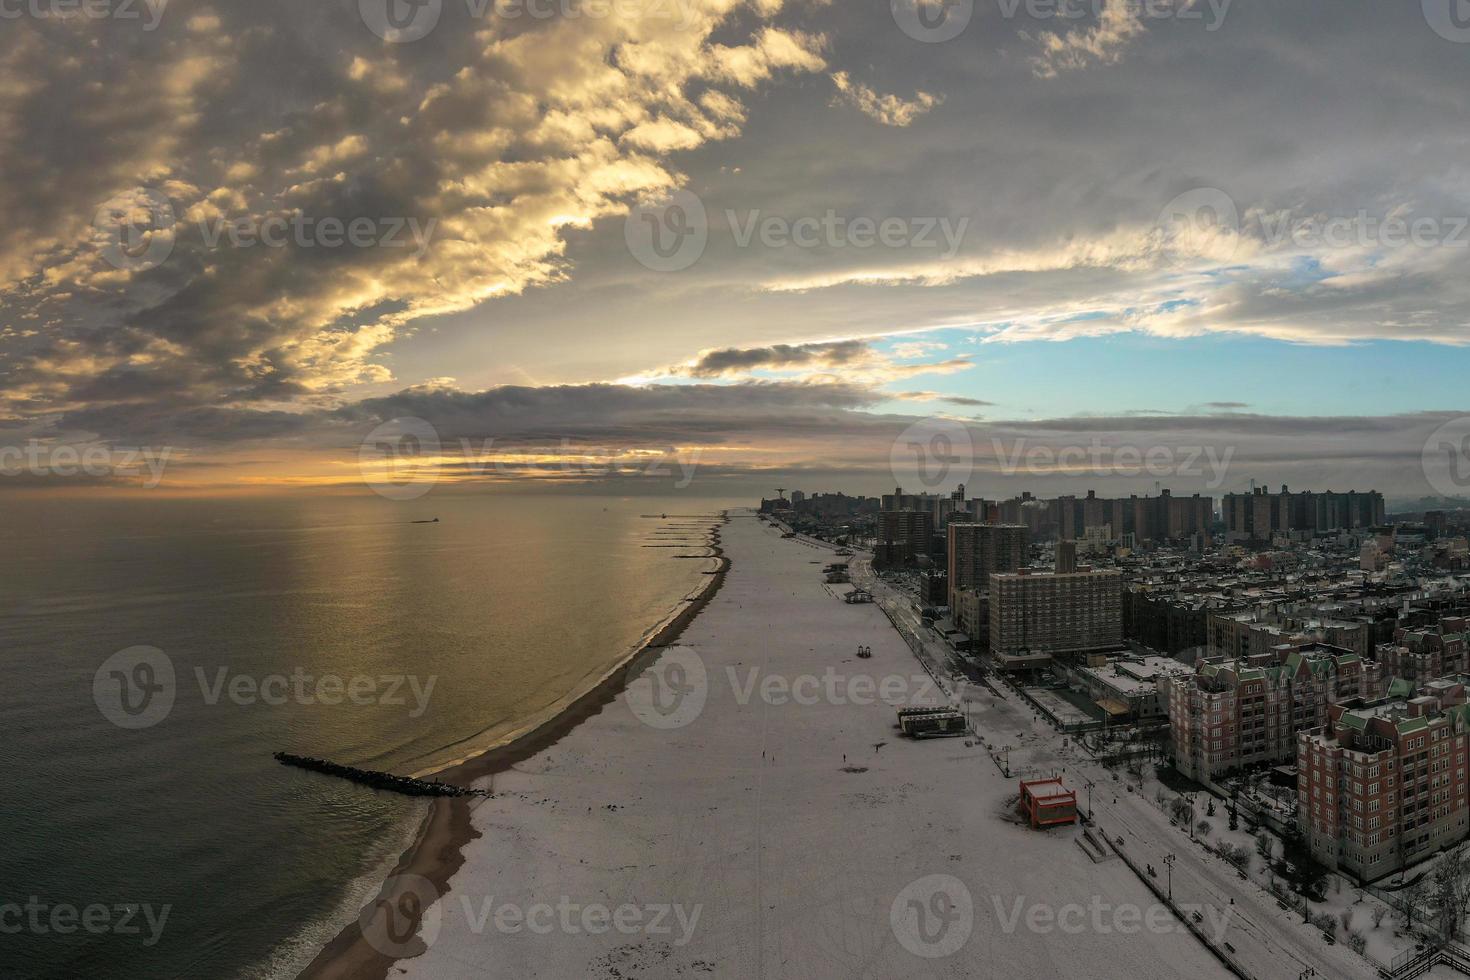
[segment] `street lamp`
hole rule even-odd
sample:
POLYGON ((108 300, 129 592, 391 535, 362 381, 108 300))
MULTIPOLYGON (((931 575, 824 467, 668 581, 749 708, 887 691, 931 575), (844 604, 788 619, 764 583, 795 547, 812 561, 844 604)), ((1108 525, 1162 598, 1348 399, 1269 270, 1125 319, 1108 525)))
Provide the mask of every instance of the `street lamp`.
POLYGON ((1163 860, 1166 866, 1168 894, 1168 899, 1172 904, 1172 866, 1177 856, 1171 852, 1166 854, 1163 860))

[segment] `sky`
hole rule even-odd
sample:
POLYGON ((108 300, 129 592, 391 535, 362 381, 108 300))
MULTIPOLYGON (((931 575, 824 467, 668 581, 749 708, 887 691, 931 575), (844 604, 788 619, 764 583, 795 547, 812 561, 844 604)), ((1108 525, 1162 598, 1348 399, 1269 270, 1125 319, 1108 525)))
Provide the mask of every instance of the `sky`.
POLYGON ((1470 21, 1456 0, 1344 3, 1339 0, 891 0, 96 0, 88 7, 34 0, 0 9, 0 489, 154 487, 179 492, 376 488, 383 456, 398 466, 406 433, 439 487, 709 488, 938 489, 965 479, 973 496, 1076 491, 1224 493, 1259 484, 1457 496, 1470 486, 1470 426, 1463 393, 1470 325, 1470 21))

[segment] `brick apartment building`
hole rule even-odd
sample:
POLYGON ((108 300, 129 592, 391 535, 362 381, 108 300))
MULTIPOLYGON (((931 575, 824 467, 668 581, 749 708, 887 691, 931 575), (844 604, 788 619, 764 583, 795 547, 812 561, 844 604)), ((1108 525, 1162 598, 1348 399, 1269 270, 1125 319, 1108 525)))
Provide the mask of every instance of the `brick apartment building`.
POLYGON ((1393 642, 1377 645, 1374 657, 1382 663, 1391 676, 1421 681, 1464 672, 1468 670, 1466 632, 1470 627, 1470 620, 1459 616, 1448 616, 1442 618, 1436 626, 1410 629, 1401 627, 1395 630, 1393 642))
POLYGON ((1357 492, 1290 492, 1288 487, 1282 485, 1281 492, 1272 494, 1266 488, 1257 488, 1253 492, 1225 494, 1221 509, 1229 535, 1240 540, 1269 541, 1274 534, 1296 532, 1329 532, 1373 527, 1384 523, 1385 508, 1383 495, 1377 491, 1357 492))
POLYGON ((1319 644, 1275 650, 1276 663, 1206 662, 1194 674, 1166 678, 1160 682, 1169 690, 1167 700, 1175 767, 1188 777, 1203 781, 1250 765, 1289 762, 1296 756, 1296 733, 1326 724, 1330 704, 1348 698, 1381 696, 1386 682, 1380 665, 1345 649, 1319 644))
POLYGON ((1011 525, 964 523, 951 523, 947 529, 947 570, 951 608, 957 607, 956 593, 962 590, 986 592, 991 573, 1018 571, 1026 565, 1029 549, 1029 530, 1023 525, 1011 525))
POLYGON ((1042 573, 992 573, 989 577, 989 634, 991 654, 1001 661, 1067 656, 1075 657, 1089 652, 1115 650, 1122 646, 1121 609, 1121 573, 1112 569, 1079 571, 1068 574, 1042 573))
POLYGON ((893 568, 913 565, 920 556, 929 556, 933 545, 934 521, 933 515, 927 511, 884 511, 879 514, 878 541, 874 550, 874 566, 882 568, 893 568))
POLYGON ((1470 719, 1463 684, 1441 684, 1437 694, 1372 702, 1360 698, 1330 708, 1328 725, 1297 735, 1298 815, 1314 856, 1324 864, 1370 882, 1409 865, 1467 836, 1466 781, 1467 723, 1470 719))

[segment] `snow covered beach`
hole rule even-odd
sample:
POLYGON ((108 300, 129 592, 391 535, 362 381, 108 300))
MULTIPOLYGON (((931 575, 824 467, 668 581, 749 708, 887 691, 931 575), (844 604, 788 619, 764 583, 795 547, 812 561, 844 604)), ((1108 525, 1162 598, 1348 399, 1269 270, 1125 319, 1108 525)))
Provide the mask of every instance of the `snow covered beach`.
POLYGON ((1075 828, 1039 833, 1021 825, 1010 806, 1017 789, 980 746, 958 739, 913 742, 895 735, 894 706, 942 700, 908 649, 875 606, 843 604, 819 573, 832 556, 736 512, 721 536, 732 566, 721 589, 672 646, 597 714, 494 777, 494 797, 470 805, 475 832, 445 889, 409 874, 385 887, 386 911, 426 906, 417 936, 394 930, 392 913, 368 929, 369 942, 403 957, 394 967, 412 977, 871 977, 1227 975, 1224 969, 1117 860, 1096 864, 1074 843, 1075 828), (859 645, 872 647, 871 659, 856 658, 859 645))

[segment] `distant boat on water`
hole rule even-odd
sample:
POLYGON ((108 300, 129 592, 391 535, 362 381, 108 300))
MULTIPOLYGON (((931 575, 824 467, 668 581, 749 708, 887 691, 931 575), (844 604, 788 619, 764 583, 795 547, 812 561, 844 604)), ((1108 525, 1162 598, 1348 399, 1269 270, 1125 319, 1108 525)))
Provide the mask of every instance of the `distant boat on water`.
POLYGON ((417 520, 410 522, 413 524, 428 524, 439 523, 440 519, 436 517, 430 520, 417 520))

